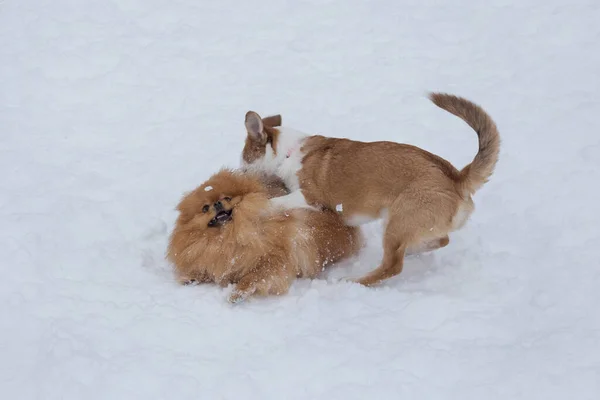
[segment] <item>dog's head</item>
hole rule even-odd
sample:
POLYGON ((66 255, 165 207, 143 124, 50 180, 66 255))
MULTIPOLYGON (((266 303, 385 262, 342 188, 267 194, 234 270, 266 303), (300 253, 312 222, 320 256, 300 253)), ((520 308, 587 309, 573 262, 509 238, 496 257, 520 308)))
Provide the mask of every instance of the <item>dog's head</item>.
POLYGON ((248 177, 241 173, 228 170, 222 170, 213 176, 199 187, 184 197, 178 206, 180 214, 180 222, 184 224, 191 224, 197 229, 217 229, 231 222, 235 217, 235 209, 243 202, 244 197, 252 193, 259 193, 265 190, 255 177, 248 177))
POLYGON ((276 177, 255 173, 248 173, 224 169, 217 173, 193 191, 186 194, 178 205, 179 215, 170 239, 167 257, 175 264, 179 281, 186 282, 192 280, 201 281, 222 279, 225 273, 233 268, 232 260, 239 258, 253 260, 256 256, 265 251, 263 240, 264 221, 272 218, 273 214, 268 198, 287 194, 287 189, 281 180, 276 177))
POLYGON ((281 114, 262 118, 255 111, 248 111, 245 117, 245 124, 247 132, 247 136, 244 148, 242 154, 242 161, 244 165, 250 165, 260 161, 265 158, 272 157, 277 153, 277 145, 280 132, 277 127, 281 126, 282 120, 281 114))
POLYGON ((206 232, 215 235, 220 234, 220 229, 237 221, 239 226, 248 222, 249 219, 256 219, 268 204, 267 199, 273 197, 287 194, 287 189, 281 180, 275 177, 224 169, 217 173, 195 190, 185 195, 178 206, 180 214, 178 222, 180 226, 196 231, 206 232))

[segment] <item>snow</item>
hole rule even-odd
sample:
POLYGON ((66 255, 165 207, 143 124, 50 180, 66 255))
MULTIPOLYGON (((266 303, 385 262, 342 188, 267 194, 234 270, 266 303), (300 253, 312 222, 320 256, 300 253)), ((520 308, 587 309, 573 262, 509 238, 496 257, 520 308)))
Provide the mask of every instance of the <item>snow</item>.
POLYGON ((204 189, 206 192, 214 190, 213 189, 213 187, 209 185, 210 186, 206 186, 204 189))
POLYGON ((463 1, 264 1, 260 3, 228 0, 213 2, 151 0, 87 1, 5 1, 0 4, 0 247, 2 256, 0 288, 0 392, 5 399, 400 399, 600 399, 600 271, 596 247, 599 242, 600 113, 600 9, 595 0, 463 1), (476 136, 463 122, 430 104, 424 93, 431 90, 456 93, 483 105, 498 123, 504 144, 496 174, 475 197, 477 209, 465 228, 451 236, 450 246, 432 253, 408 258, 403 273, 378 288, 364 288, 339 279, 373 270, 382 255, 380 221, 363 227, 369 243, 358 258, 338 265, 317 281, 297 280, 289 295, 231 306, 225 300, 230 288, 177 285, 163 256, 179 198, 224 165, 237 166, 245 134, 244 114, 251 109, 265 115, 281 113, 285 124, 303 131, 363 140, 394 140, 418 145, 463 167, 477 150, 476 136))
POLYGON ((343 210, 343 204, 337 204, 336 207, 336 211, 338 212, 342 212, 343 210))

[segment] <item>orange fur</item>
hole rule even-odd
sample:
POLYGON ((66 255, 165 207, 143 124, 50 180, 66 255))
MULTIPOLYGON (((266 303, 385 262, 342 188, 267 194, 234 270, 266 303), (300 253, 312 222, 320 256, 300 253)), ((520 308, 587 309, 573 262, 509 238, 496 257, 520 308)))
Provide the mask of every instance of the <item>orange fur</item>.
POLYGON ((180 213, 170 240, 167 258, 174 264, 177 277, 180 282, 212 282, 224 286, 231 284, 236 285, 229 301, 236 302, 252 295, 278 295, 286 293, 296 277, 316 277, 327 265, 353 255, 358 251, 361 241, 358 229, 346 226, 336 213, 329 211, 320 212, 303 209, 283 211, 270 208, 268 199, 286 193, 280 180, 276 178, 226 170, 222 170, 181 200, 178 209, 180 213), (218 227, 208 227, 209 222, 216 216, 215 203, 221 201, 225 210, 232 210, 232 219, 218 227))

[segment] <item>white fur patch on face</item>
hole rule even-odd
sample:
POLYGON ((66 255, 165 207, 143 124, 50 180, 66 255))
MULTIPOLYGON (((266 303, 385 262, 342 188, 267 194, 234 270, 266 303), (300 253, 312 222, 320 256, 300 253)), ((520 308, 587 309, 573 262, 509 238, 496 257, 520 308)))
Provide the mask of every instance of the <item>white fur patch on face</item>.
POLYGON ((301 168, 303 155, 300 150, 304 140, 308 135, 288 128, 281 127, 277 128, 280 132, 277 142, 276 155, 271 146, 267 146, 265 154, 263 157, 249 164, 244 162, 242 164, 246 169, 274 174, 283 180, 290 191, 295 191, 300 188, 297 173, 301 168))

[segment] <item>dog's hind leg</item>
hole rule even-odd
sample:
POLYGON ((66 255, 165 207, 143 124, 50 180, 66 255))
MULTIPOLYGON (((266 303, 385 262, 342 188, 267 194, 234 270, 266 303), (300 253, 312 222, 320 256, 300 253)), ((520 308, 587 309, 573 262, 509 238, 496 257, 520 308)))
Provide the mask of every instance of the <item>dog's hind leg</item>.
POLYGON ((242 277, 235 287, 229 298, 229 302, 234 303, 242 302, 252 295, 262 296, 273 295, 281 295, 286 294, 296 275, 294 271, 291 269, 290 264, 287 260, 281 261, 276 258, 260 262, 257 266, 242 277))
POLYGON ((403 264, 406 248, 406 244, 396 244, 384 249, 384 256, 380 266, 363 277, 355 280, 358 283, 367 286, 375 285, 387 279, 400 274, 403 268, 403 264))
POLYGON ((380 266, 365 276, 355 281, 367 286, 371 286, 401 273, 403 268, 404 258, 408 250, 414 250, 420 246, 426 245, 425 250, 431 250, 447 245, 449 241, 446 235, 448 231, 444 225, 445 218, 440 217, 440 212, 449 209, 447 200, 434 191, 414 190, 405 190, 394 202, 389 209, 389 216, 384 235, 384 256, 380 266))
POLYGON ((449 244, 449 238, 447 234, 446 236, 426 241, 410 247, 406 250, 406 255, 413 255, 428 252, 442 248, 449 244))
POLYGON ((384 253, 381 265, 365 276, 356 280, 356 282, 366 286, 371 286, 377 284, 402 272, 405 254, 407 249, 413 244, 411 235, 403 229, 403 226, 396 221, 397 217, 388 220, 383 242, 384 253))

